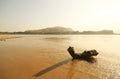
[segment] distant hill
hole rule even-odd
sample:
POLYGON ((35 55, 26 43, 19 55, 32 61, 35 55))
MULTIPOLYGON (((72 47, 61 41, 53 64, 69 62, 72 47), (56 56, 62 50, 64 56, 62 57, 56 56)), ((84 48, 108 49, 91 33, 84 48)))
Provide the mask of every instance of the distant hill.
POLYGON ((74 29, 62 27, 58 26, 54 27, 51 27, 42 29, 34 30, 27 30, 23 32, 0 32, 0 34, 88 34, 86 35, 91 34, 98 34, 96 35, 100 34, 98 35, 103 34, 109 34, 107 35, 112 34, 116 34, 112 31, 114 30, 108 30, 94 31, 81 31, 83 32, 76 31, 72 30, 74 29))
POLYGON ((75 31, 70 28, 68 28, 57 26, 55 27, 51 27, 43 29, 35 30, 28 30, 24 32, 27 33, 32 33, 37 34, 35 33, 39 34, 37 33, 44 34, 60 34, 71 33, 75 31))
POLYGON ((113 34, 115 33, 111 30, 103 30, 99 31, 83 31, 82 34, 113 34))

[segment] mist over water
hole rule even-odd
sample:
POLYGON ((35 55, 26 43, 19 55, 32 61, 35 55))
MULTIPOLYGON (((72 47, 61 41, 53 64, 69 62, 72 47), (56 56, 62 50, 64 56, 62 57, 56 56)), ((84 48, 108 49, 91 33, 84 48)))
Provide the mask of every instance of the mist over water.
MULTIPOLYGON (((24 66, 26 67, 28 66, 32 69, 37 67, 37 70, 34 70, 34 72, 30 71, 28 72, 32 72, 29 74, 33 75, 40 71, 40 70, 44 69, 48 67, 51 68, 51 65, 54 65, 52 68, 54 69, 53 67, 57 65, 55 65, 54 64, 64 60, 65 59, 70 58, 72 57, 68 54, 67 49, 69 46, 73 46, 75 50, 76 53, 80 53, 84 51, 85 50, 96 49, 99 53, 97 57, 95 57, 96 61, 95 63, 91 64, 85 61, 80 61, 76 60, 74 61, 70 61, 66 64, 62 66, 59 65, 59 67, 54 67, 57 69, 65 69, 58 72, 54 70, 52 71, 57 73, 56 78, 60 77, 60 73, 63 72, 64 72, 67 74, 62 77, 65 79, 76 79, 80 78, 89 79, 89 78, 94 79, 120 79, 120 61, 119 63, 120 57, 120 51, 119 47, 120 43, 120 36, 118 35, 22 35, 22 38, 6 40, 7 41, 0 41, 0 52, 1 59, 0 57, 1 62, 0 63, 2 62, 3 66, 2 65, 4 73, 0 72, 4 75, 9 76, 5 73, 8 72, 5 68, 4 65, 6 65, 5 63, 3 64, 3 62, 7 62, 10 63, 10 62, 7 61, 7 56, 8 58, 8 59, 12 59, 11 62, 11 63, 15 64, 17 64, 16 63, 12 61, 21 62, 21 59, 26 61, 29 65, 24 66), (34 65, 30 63, 31 61, 35 63, 40 62, 42 63, 34 65), (18 60, 14 60, 14 58, 18 58, 16 57, 20 58, 18 60), (33 57, 32 58, 32 59, 29 58, 33 57), (35 59, 36 61, 36 62, 34 61, 35 59), (19 49, 19 53, 18 51, 19 49)), ((39 76, 38 79, 41 78, 46 78, 44 79, 52 78, 54 79, 54 77, 51 77, 52 73, 43 72, 47 75, 45 76, 39 76)), ((10 79, 14 79, 17 78, 13 76, 19 76, 14 74, 10 79)), ((26 73, 21 79, 25 79, 25 77, 26 73)), ((33 79, 30 75, 29 79, 33 79)), ((15 68, 14 72, 18 71, 15 68)), ((22 72, 21 69, 19 72, 23 73, 22 72)), ((9 67, 8 70, 10 70, 9 67)), ((7 77, 5 78, 8 79, 7 77)))

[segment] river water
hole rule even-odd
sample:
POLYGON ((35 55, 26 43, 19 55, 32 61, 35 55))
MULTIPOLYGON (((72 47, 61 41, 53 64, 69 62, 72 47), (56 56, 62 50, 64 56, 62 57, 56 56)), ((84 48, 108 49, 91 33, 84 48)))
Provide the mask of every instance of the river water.
POLYGON ((5 41, 0 41, 0 63, 1 65, 0 70, 1 76, 0 74, 0 79, 49 79, 120 79, 120 36, 118 35, 21 35, 20 34, 21 38, 11 39, 9 39, 5 41), (85 50, 95 49, 99 52, 98 56, 94 57, 95 58, 95 62, 94 63, 90 63, 86 61, 78 60, 73 60, 67 61, 65 60, 67 59, 71 59, 71 56, 68 54, 67 49, 69 46, 73 46, 75 50, 76 53, 80 53, 84 51, 85 50), (35 77, 32 75, 35 75, 38 74, 38 75, 39 76, 35 77), (64 63, 65 61, 68 63, 64 63), (58 62, 62 62, 62 64, 60 63, 58 62), (65 73, 63 74, 60 73, 65 73))

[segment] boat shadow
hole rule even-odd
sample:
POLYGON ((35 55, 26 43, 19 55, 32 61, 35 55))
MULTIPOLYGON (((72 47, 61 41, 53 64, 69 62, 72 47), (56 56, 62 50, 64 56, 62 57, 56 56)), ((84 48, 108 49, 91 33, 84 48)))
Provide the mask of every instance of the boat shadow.
POLYGON ((37 77, 38 77, 43 75, 49 72, 50 71, 51 71, 57 68, 58 67, 59 67, 70 62, 71 61, 75 60, 86 61, 89 63, 95 63, 96 61, 96 59, 92 57, 93 58, 80 59, 73 59, 69 58, 63 61, 57 63, 51 66, 40 71, 34 75, 32 76, 37 77))
POLYGON ((65 64, 66 64, 72 60, 73 59, 68 58, 70 59, 63 60, 65 61, 58 62, 58 63, 51 66, 47 68, 42 70, 34 75, 34 77, 42 76, 44 74, 56 68, 65 64))

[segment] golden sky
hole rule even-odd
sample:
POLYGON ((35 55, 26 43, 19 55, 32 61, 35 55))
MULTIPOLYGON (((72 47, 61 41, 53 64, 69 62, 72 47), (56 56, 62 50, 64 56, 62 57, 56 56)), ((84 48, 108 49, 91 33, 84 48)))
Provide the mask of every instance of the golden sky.
POLYGON ((81 31, 86 30, 97 30, 110 29, 115 31, 116 32, 120 32, 120 0, 0 0, 0 31, 22 31, 30 29, 38 29, 48 27, 57 26, 61 26, 73 28, 73 29, 81 31))

